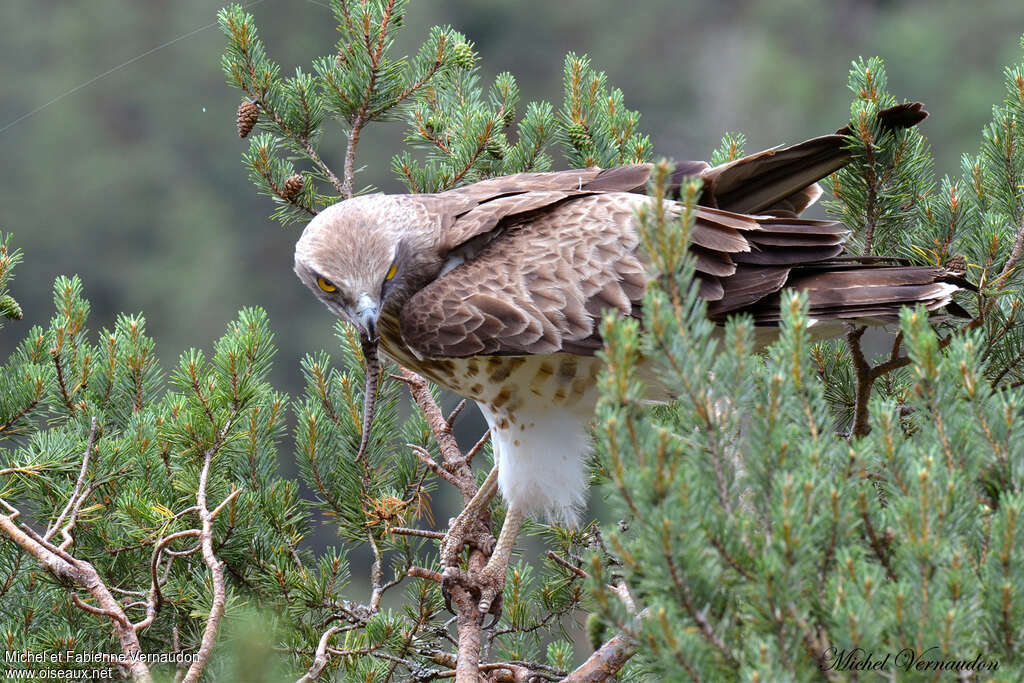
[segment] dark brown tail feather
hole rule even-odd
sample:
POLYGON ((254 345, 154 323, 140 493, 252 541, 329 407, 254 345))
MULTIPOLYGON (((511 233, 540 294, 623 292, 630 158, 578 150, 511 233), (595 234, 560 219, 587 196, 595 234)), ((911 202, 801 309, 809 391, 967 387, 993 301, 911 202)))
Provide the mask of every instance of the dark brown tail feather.
MULTIPOLYGON (((775 213, 781 215, 797 215, 820 197, 816 182, 843 167, 849 160, 845 137, 851 132, 848 125, 834 134, 811 139, 790 147, 766 150, 719 166, 698 171, 706 186, 700 203, 738 213, 775 213)), ((883 129, 890 131, 914 126, 928 116, 921 102, 899 104, 881 111, 876 115, 883 129)))
POLYGON ((859 264, 856 260, 839 258, 790 268, 773 268, 760 266, 740 266, 731 278, 722 278, 723 295, 709 304, 709 314, 713 319, 722 320, 729 314, 740 312, 750 314, 757 325, 777 325, 780 319, 780 292, 787 287, 807 292, 810 317, 820 320, 897 322, 900 307, 922 303, 930 310, 945 308, 948 313, 961 317, 969 314, 950 298, 956 290, 977 291, 976 287, 961 276, 945 269, 928 266, 887 265, 874 259, 859 264))

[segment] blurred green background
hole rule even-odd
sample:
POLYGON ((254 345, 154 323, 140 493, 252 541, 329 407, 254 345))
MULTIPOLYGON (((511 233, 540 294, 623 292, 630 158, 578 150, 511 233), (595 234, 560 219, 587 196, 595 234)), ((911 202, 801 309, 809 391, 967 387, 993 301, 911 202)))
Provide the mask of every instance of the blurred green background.
MULTIPOLYGON (((211 22, 222 3, 205 0, 36 2, 9 0, 0 7, 0 230, 13 232, 28 261, 19 270, 12 292, 25 309, 25 321, 5 327, 0 339, 5 351, 51 314, 50 289, 57 274, 79 273, 93 305, 92 329, 111 325, 117 312, 144 311, 166 368, 190 345, 208 349, 240 307, 257 304, 268 308, 281 348, 274 374, 276 385, 293 393, 299 389, 298 359, 307 351, 331 344, 331 320, 291 274, 292 247, 301 227, 282 228, 266 219, 272 206, 251 187, 238 157, 247 144, 236 137, 234 117, 240 94, 226 86, 218 64, 225 40, 211 22)), ((688 2, 653 0, 625 4, 608 0, 496 2, 414 1, 398 50, 412 52, 430 25, 449 22, 477 43, 486 80, 507 69, 518 77, 524 100, 543 98, 560 103, 561 62, 567 51, 585 52, 625 92, 627 104, 643 112, 642 127, 653 136, 656 154, 678 158, 707 158, 726 129, 748 134, 748 151, 829 132, 844 123, 851 97, 844 84, 850 60, 878 54, 888 61, 890 88, 897 96, 924 100, 933 116, 923 124, 942 172, 956 172, 960 153, 974 150, 992 103, 1002 98, 1001 66, 1019 57, 1018 37, 1024 30, 1024 6, 1017 0, 984 3, 875 1, 812 2, 808 0, 688 2)), ((287 73, 330 51, 337 36, 326 3, 298 0, 267 0, 250 5, 271 54, 287 73)), ((361 181, 391 192, 401 189, 388 170, 388 159, 401 145, 401 123, 371 126, 360 149, 361 181)), ((323 157, 340 168, 343 131, 333 126, 324 141, 323 157)))

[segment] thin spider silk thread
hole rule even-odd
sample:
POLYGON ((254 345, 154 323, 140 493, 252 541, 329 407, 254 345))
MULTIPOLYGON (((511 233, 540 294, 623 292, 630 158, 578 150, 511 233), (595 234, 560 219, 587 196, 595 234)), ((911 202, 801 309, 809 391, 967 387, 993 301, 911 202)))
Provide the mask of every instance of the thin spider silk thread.
MULTIPOLYGON (((164 43, 143 52, 118 65, 111 68, 95 76, 72 88, 43 104, 0 127, 1 134, 18 124, 32 117, 60 101, 90 86, 100 80, 136 62, 143 58, 217 25, 216 21, 180 35, 164 43)), ((254 0, 242 6, 246 9, 262 3, 267 0, 254 0)), ((324 7, 329 7, 326 4, 312 0, 306 0, 307 2, 324 7)))

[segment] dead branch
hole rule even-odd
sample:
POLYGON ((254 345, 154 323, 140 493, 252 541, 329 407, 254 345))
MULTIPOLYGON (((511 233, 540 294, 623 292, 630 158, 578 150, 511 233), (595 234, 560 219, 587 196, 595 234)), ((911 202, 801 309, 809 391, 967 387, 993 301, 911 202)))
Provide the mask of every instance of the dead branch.
POLYGON ((446 537, 444 533, 418 529, 401 527, 391 527, 389 531, 393 534, 413 536, 440 540, 446 537))
POLYGON ((621 632, 605 643, 582 664, 562 680, 562 683, 599 683, 613 678, 638 649, 638 643, 634 638, 621 632))
POLYGON ((460 483, 451 473, 436 462, 430 455, 428 451, 420 446, 411 443, 407 445, 426 467, 437 476, 446 481, 457 488, 460 488, 460 483))
POLYGON ((320 674, 329 662, 328 650, 328 643, 330 639, 342 627, 332 627, 323 633, 319 641, 313 662, 305 674, 296 681, 296 683, 309 683, 319 679, 320 674))
MULTIPOLYGON (((856 327, 849 325, 846 339, 851 356, 856 383, 856 389, 853 424, 851 428, 850 437, 864 436, 870 432, 868 405, 873 385, 876 380, 895 370, 909 365, 911 361, 907 355, 899 355, 900 345, 903 339, 903 333, 899 333, 894 341, 889 359, 875 366, 868 363, 861 347, 861 338, 866 330, 864 326, 856 327)), ((983 323, 983 317, 980 313, 961 327, 940 340, 938 347, 940 351, 948 346, 955 336, 975 329, 983 323)))
POLYGON ((215 443, 204 452, 203 466, 201 471, 196 494, 196 507, 202 526, 200 537, 202 556, 210 571, 213 587, 213 598, 199 649, 184 679, 185 683, 197 683, 208 661, 213 648, 226 600, 226 590, 224 578, 225 563, 216 557, 213 546, 213 528, 214 514, 207 508, 207 485, 213 457, 225 440, 233 420, 229 419, 221 430, 215 443))
POLYGON ((14 521, 18 514, 17 510, 3 501, 10 514, 0 514, 0 529, 16 544, 35 558, 41 566, 54 576, 74 583, 87 591, 99 606, 89 605, 72 593, 72 600, 80 608, 109 620, 117 636, 126 659, 125 664, 134 681, 152 682, 150 671, 141 657, 142 651, 136 632, 121 606, 113 596, 93 565, 87 561, 74 558, 62 549, 40 536, 25 524, 18 526, 14 521))
POLYGON ((450 413, 446 419, 449 427, 454 427, 454 424, 457 418, 461 413, 467 404, 467 399, 462 399, 450 413))
POLYGON ((58 517, 48 529, 42 538, 49 540, 59 528, 63 540, 59 547, 63 550, 70 546, 73 540, 70 534, 74 527, 77 520, 77 516, 82 503, 87 496, 88 491, 83 492, 84 485, 92 451, 95 445, 97 434, 97 421, 94 415, 91 419, 90 430, 82 462, 73 492, 64 508, 58 517), (67 516, 67 523, 63 522, 67 516))
POLYGON ((557 564, 581 578, 587 578, 588 576, 587 572, 558 556, 554 551, 548 550, 546 556, 557 564))
POLYGON ((441 583, 442 579, 441 573, 433 570, 416 566, 411 566, 407 572, 408 576, 415 578, 423 578, 437 583, 441 583))
POLYGON ((382 558, 379 546, 373 534, 372 530, 367 530, 367 536, 368 542, 373 554, 373 562, 371 568, 371 582, 372 590, 370 604, 371 609, 375 612, 378 610, 383 596, 383 583, 382 558))
MULTIPOLYGON (((400 379, 407 383, 414 401, 424 415, 438 444, 442 458, 441 466, 451 477, 450 482, 462 493, 464 505, 469 503, 478 489, 471 462, 460 450, 453 434, 451 423, 445 416, 430 392, 426 380, 403 367, 400 379)), ((464 582, 456 582, 451 589, 451 601, 456 611, 458 650, 454 677, 458 683, 476 683, 480 674, 480 657, 483 641, 483 618, 478 609, 478 600, 466 586, 464 582)), ((478 547, 471 547, 468 562, 468 575, 479 575, 486 564, 487 557, 478 547)), ((491 528, 489 508, 485 506, 481 511, 481 524, 487 529, 491 528)))

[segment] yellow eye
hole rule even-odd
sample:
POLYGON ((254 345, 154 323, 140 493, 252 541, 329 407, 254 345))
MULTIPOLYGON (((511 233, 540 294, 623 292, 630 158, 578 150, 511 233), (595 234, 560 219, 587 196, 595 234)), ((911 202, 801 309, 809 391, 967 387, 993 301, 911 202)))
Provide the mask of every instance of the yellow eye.
POLYGON ((337 287, 326 280, 322 277, 318 277, 317 280, 318 285, 321 290, 327 293, 332 293, 337 291, 337 287))
POLYGON ((397 269, 397 263, 393 263, 390 267, 386 275, 385 280, 390 280, 396 275, 397 269))

